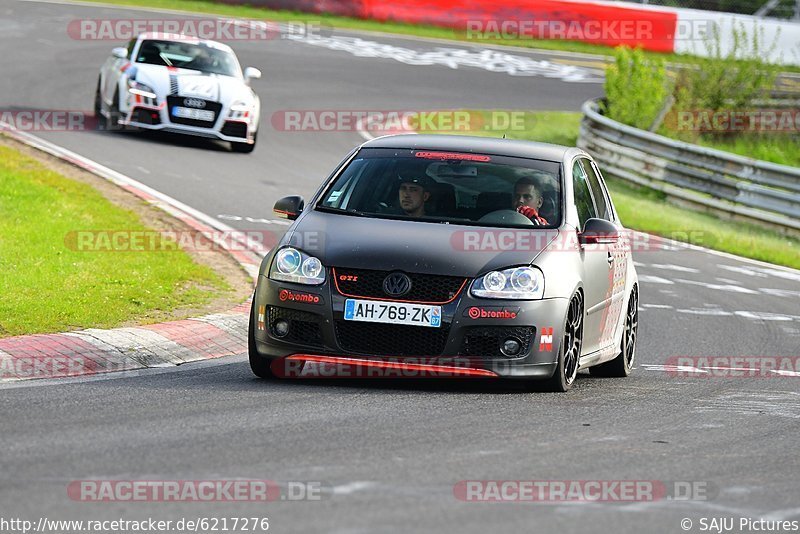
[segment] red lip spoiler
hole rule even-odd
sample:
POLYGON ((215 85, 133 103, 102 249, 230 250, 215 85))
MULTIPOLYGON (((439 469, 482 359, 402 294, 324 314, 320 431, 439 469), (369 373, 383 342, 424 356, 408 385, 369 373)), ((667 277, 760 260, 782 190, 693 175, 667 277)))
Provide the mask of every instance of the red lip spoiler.
MULTIPOLYGON (((377 368, 387 370, 395 370, 407 372, 409 377, 421 376, 494 377, 499 376, 492 371, 477 368, 415 363, 340 357, 303 354, 294 354, 273 363, 273 369, 278 375, 277 362, 312 362, 355 367, 360 368, 377 368)), ((284 365, 287 370, 291 365, 284 365)), ((371 376, 367 374, 362 376, 371 376)))

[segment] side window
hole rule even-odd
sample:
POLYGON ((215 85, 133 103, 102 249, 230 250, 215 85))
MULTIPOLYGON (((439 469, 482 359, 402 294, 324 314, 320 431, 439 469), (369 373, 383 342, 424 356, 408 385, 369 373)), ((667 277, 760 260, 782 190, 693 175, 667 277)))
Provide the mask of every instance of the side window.
POLYGON ((572 168, 573 178, 574 197, 579 219, 579 227, 582 229, 587 219, 597 217, 596 211, 592 199, 586 173, 580 163, 576 160, 572 168))
POLYGON ((580 159, 581 163, 588 177, 588 182, 591 189, 597 210, 598 216, 600 218, 611 221, 612 219, 603 189, 591 163, 588 159, 580 159))
POLYGON ((606 199, 608 206, 608 211, 613 221, 617 219, 617 214, 612 202, 611 201, 611 195, 601 171, 597 163, 593 161, 591 165, 601 184, 606 194, 606 199))

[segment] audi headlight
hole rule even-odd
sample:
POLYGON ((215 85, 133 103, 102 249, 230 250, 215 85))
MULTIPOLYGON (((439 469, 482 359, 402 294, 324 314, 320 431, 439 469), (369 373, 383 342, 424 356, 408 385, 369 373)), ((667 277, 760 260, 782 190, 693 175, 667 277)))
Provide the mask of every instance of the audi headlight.
POLYGON ((229 113, 229 118, 236 119, 246 119, 250 118, 251 112, 253 112, 255 107, 254 103, 247 103, 243 101, 236 101, 231 105, 229 113))
POLYGON ((471 294, 476 297, 488 298, 528 300, 542 299, 544 292, 544 274, 536 268, 526 266, 506 269, 501 271, 492 271, 477 279, 472 283, 471 294))
POLYGON ((157 96, 154 90, 149 86, 131 79, 128 79, 127 82, 128 88, 128 92, 132 94, 140 96, 144 98, 155 100, 157 96))
POLYGON ((276 255, 273 261, 269 274, 269 278, 273 280, 291 282, 310 285, 319 285, 325 282, 325 270, 321 262, 318 258, 311 256, 291 247, 280 249, 276 255))

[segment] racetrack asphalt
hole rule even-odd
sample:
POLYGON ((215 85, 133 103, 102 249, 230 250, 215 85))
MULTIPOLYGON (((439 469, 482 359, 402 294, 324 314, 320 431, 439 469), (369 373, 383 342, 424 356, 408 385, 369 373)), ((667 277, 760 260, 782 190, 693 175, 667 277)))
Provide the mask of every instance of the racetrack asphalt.
MULTIPOLYGON (((634 253, 641 281, 641 319, 636 371, 629 379, 599 379, 581 375, 573 391, 560 395, 528 391, 516 384, 456 381, 347 380, 263 381, 252 378, 244 357, 97 378, 2 385, 0 517, 82 519, 267 516, 274 532, 522 531, 571 532, 679 532, 681 518, 692 518, 697 532, 701 517, 799 519, 796 443, 800 426, 800 376, 762 377, 684 376, 663 366, 675 356, 800 356, 800 273, 697 250, 662 248, 634 253), (324 490, 320 501, 257 503, 76 502, 67 495, 68 483, 84 479, 197 480, 236 478, 320 482, 324 490), (706 500, 596 503, 476 503, 457 500, 452 489, 461 480, 521 480, 690 480, 708 485, 706 500)), ((243 64, 261 67, 265 77, 255 83, 264 107, 259 145, 251 156, 230 153, 223 144, 147 135, 85 132, 35 132, 42 137, 91 158, 240 229, 284 229, 270 221, 272 202, 288 193, 310 195, 335 164, 361 139, 357 132, 282 132, 269 127, 271 112, 293 109, 402 109, 481 108, 578 110, 581 103, 602 93, 602 85, 538 76, 515 76, 474 67, 405 64, 393 59, 363 57, 291 40, 280 39, 258 43, 233 43, 243 64)), ((65 32, 69 21, 78 18, 142 18, 142 12, 102 7, 2 0, 0 4, 0 109, 24 108, 90 110, 98 67, 116 42, 71 40, 65 32)), ((365 39, 421 52, 442 46, 431 42, 370 36, 365 39)), ((548 57, 516 51, 541 61, 548 57)))

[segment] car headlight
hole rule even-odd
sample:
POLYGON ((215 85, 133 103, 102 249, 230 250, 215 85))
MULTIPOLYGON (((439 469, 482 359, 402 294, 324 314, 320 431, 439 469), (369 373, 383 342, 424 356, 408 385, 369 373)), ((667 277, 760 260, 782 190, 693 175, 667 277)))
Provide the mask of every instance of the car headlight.
POLYGON ((544 293, 544 276, 541 271, 533 267, 524 266, 511 268, 500 271, 492 271, 477 279, 472 283, 471 294, 476 297, 487 298, 533 300, 542 298, 544 293))
POLYGON ((310 285, 319 285, 325 282, 325 270, 320 260, 291 247, 287 247, 280 250, 275 256, 269 274, 269 278, 273 280, 291 282, 310 285))
POLYGON ((127 82, 128 88, 128 92, 142 98, 145 104, 155 105, 155 103, 157 96, 154 90, 150 86, 128 78, 127 82))
POLYGON ((254 110, 254 103, 247 103, 243 101, 236 101, 231 105, 229 113, 229 118, 236 119, 246 119, 250 118, 251 114, 254 110))

